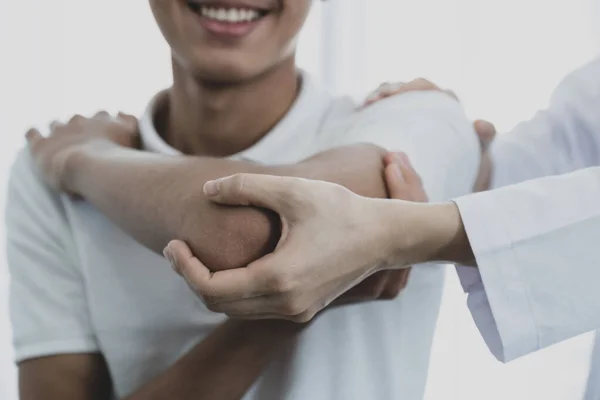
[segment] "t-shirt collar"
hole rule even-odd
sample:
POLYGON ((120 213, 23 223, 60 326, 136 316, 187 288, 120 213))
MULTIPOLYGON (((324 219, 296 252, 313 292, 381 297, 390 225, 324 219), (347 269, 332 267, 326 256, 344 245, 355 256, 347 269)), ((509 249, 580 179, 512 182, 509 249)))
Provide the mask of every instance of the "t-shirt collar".
MULTIPOLYGON (((253 146, 229 158, 261 160, 270 152, 281 144, 288 143, 289 136, 296 134, 294 127, 298 125, 306 118, 310 118, 311 110, 322 108, 332 97, 324 90, 319 88, 306 73, 301 72, 302 82, 299 94, 291 108, 282 120, 266 135, 253 146)), ((158 133, 155 127, 154 118, 157 108, 167 95, 167 90, 163 90, 153 97, 146 108, 139 122, 140 135, 145 150, 157 153, 176 156, 183 154, 168 144, 158 133)))

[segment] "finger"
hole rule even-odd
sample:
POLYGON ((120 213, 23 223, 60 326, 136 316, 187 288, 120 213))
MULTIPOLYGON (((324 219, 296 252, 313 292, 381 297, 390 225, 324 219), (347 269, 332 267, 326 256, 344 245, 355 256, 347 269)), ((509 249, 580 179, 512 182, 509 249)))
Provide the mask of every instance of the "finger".
POLYGON ((138 121, 136 117, 130 114, 127 114, 122 112, 118 112, 117 117, 119 119, 127 123, 133 124, 137 124, 138 121))
POLYGON ((436 85, 426 79, 420 78, 409 82, 408 83, 400 82, 393 84, 389 84, 381 85, 376 92, 367 98, 371 104, 379 100, 389 97, 415 91, 443 91, 458 100, 457 96, 451 90, 444 91, 436 85))
POLYGON ((383 99, 392 96, 406 83, 402 82, 397 82, 393 83, 385 82, 380 84, 378 88, 370 94, 366 98, 363 104, 363 107, 367 107, 374 103, 375 103, 383 99))
POLYGON ((34 128, 33 128, 28 131, 27 132, 25 136, 29 147, 33 149, 34 148, 41 142, 44 138, 38 130, 34 128))
POLYGON ((397 161, 405 181, 410 185, 422 185, 421 179, 419 175, 413 167, 407 154, 403 152, 394 153, 397 161))
POLYGON ((474 123, 474 127, 477 134, 484 149, 490 145, 494 139, 496 135, 497 131, 494 125, 488 121, 482 120, 476 120, 474 123))
POLYGON ((82 115, 76 114, 72 116, 68 122, 68 124, 76 124, 81 122, 86 119, 82 115))
POLYGON ((209 300, 205 302, 208 309, 213 312, 225 314, 231 317, 246 319, 262 319, 262 316, 278 316, 277 319, 291 319, 298 315, 297 310, 293 310, 287 306, 282 297, 268 296, 259 296, 240 300, 216 303, 209 300))
POLYGON ((395 270, 389 270, 390 274, 387 281, 385 286, 382 291, 380 299, 385 300, 390 300, 394 299, 399 295, 402 290, 406 288, 410 274, 411 268, 405 268, 407 269, 395 270))
POLYGON ((404 88, 406 84, 405 82, 396 82, 394 83, 388 83, 384 85, 380 86, 380 88, 378 88, 377 92, 380 98, 384 98, 392 96, 395 94, 402 93, 404 88))
POLYGON ((270 209, 280 214, 284 206, 290 204, 296 196, 297 190, 309 190, 306 186, 306 181, 298 178, 280 177, 264 175, 246 174, 237 174, 232 176, 213 181, 207 182, 204 187, 204 193, 211 200, 220 204, 239 205, 252 205, 270 209))
POLYGON ((387 187, 390 198, 397 199, 410 200, 406 198, 408 195, 408 189, 400 168, 397 162, 392 162, 385 167, 384 173, 387 187))
POLYGON ((383 98, 379 93, 373 93, 366 98, 362 106, 364 108, 369 106, 377 102, 383 98))
POLYGON ((55 120, 51 122, 50 125, 51 134, 54 133, 55 130, 65 125, 65 124, 60 121, 56 120, 55 120))
POLYGON ((292 321, 294 317, 285 316, 278 314, 274 314, 262 313, 260 314, 244 314, 238 315, 230 314, 226 314, 229 318, 244 320, 285 320, 292 321))
POLYGON ((176 272, 183 276, 193 290, 204 299, 206 303, 211 303, 215 304, 252 298, 267 292, 268 288, 260 269, 260 264, 256 261, 254 269, 250 266, 243 268, 221 271, 213 273, 197 258, 193 254, 190 249, 183 241, 172 241, 165 250, 165 256, 171 263, 176 272))
POLYGON ((381 271, 368 277, 345 293, 339 298, 337 299, 336 304, 345 304, 359 302, 370 301, 378 299, 387 283, 390 271, 381 271))
POLYGON ((405 153, 392 153, 386 157, 393 160, 386 165, 384 173, 390 198, 422 202, 427 202, 427 197, 420 176, 412 166, 408 157, 405 153))
POLYGON ((383 159, 384 163, 384 167, 387 167, 389 164, 396 163, 396 157, 395 153, 391 152, 387 152, 383 159))
POLYGON ((103 110, 101 110, 94 115, 94 118, 106 120, 104 119, 110 119, 113 117, 107 111, 103 110))

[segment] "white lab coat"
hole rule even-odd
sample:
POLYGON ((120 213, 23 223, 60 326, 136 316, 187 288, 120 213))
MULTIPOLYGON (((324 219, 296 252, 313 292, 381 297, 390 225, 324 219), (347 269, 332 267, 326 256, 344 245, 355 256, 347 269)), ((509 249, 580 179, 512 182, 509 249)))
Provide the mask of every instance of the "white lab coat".
POLYGON ((468 294, 468 305, 478 327, 491 351, 499 360, 506 362, 562 341, 600 328, 600 59, 596 59, 566 78, 557 89, 547 110, 539 112, 532 120, 522 123, 511 132, 500 136, 492 148, 495 167, 492 186, 499 189, 456 199, 478 264, 478 270, 465 267, 457 268, 463 287, 468 294))

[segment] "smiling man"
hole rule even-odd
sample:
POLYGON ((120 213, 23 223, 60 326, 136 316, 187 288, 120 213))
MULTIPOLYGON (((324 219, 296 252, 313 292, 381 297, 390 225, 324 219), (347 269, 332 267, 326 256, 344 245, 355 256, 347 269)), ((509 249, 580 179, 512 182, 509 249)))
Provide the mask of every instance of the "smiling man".
MULTIPOLYGON (((349 98, 333 98, 295 66, 296 39, 312 5, 312 0, 150 0, 150 4, 160 28, 172 49, 173 86, 152 99, 138 126, 144 151, 135 150, 138 130, 135 118, 100 113, 91 119, 76 116, 67 124, 54 123, 50 138, 31 130, 28 149, 22 152, 12 171, 7 210, 7 246, 11 275, 11 309, 22 399, 77 400, 120 398, 137 399, 212 399, 285 400, 421 399, 424 391, 430 349, 441 295, 443 270, 435 265, 415 272, 402 295, 389 302, 372 302, 328 309, 308 326, 278 321, 243 322, 207 310, 160 253, 171 239, 182 238, 213 271, 244 266, 272 250, 281 233, 278 219, 263 209, 215 207, 201 193, 205 181, 238 172, 296 176, 337 182, 360 194, 373 197, 388 197, 382 174, 399 173, 392 163, 381 160, 387 150, 405 150, 419 171, 431 200, 443 200, 471 190, 477 168, 479 149, 473 130, 455 99, 437 90, 418 91, 391 98, 359 111, 349 98)), ((405 282, 388 273, 363 280, 355 289, 374 280, 377 294, 367 298, 394 297, 405 282)))

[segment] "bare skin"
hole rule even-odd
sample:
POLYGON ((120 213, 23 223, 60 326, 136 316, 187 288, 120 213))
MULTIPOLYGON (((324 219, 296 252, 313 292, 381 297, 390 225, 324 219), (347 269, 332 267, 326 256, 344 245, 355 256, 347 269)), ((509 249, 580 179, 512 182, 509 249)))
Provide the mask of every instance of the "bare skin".
MULTIPOLYGON (((357 195, 340 186, 320 181, 262 175, 240 174, 206 183, 205 194, 218 204, 259 206, 277 211, 283 222, 283 235, 275 252, 253 263, 246 268, 212 274, 189 250, 183 242, 173 241, 166 250, 170 260, 211 309, 238 318, 254 319, 279 318, 295 321, 309 321, 319 312, 363 277, 389 268, 393 265, 405 266, 430 261, 449 261, 464 264, 472 262, 474 257, 457 208, 453 203, 441 204, 421 204, 409 201, 371 199, 357 195), (318 237, 318 245, 328 250, 316 253, 308 250, 315 242, 318 237), (353 234, 360 226, 361 234, 353 234), (330 265, 325 271, 321 265, 330 265)), ((406 158, 400 162, 406 172, 401 175, 385 175, 390 190, 397 193, 411 186, 420 186, 420 179, 406 158)))

